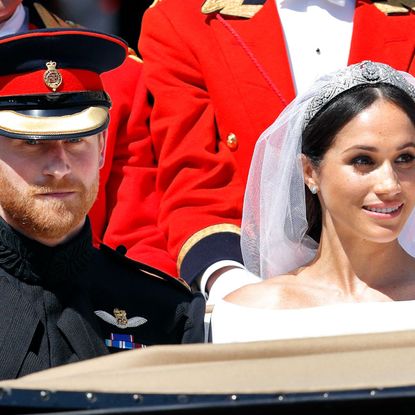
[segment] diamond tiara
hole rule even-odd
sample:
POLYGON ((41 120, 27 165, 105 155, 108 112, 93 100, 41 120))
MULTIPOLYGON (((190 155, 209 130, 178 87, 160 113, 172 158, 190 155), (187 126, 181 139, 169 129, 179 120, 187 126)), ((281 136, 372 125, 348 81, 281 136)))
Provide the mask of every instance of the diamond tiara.
POLYGON ((311 101, 305 113, 304 124, 303 128, 305 128, 314 116, 329 102, 338 95, 359 85, 365 85, 388 84, 395 86, 405 92, 415 101, 415 87, 406 80, 402 73, 385 64, 369 61, 364 61, 350 66, 338 72, 332 81, 326 84, 311 101))

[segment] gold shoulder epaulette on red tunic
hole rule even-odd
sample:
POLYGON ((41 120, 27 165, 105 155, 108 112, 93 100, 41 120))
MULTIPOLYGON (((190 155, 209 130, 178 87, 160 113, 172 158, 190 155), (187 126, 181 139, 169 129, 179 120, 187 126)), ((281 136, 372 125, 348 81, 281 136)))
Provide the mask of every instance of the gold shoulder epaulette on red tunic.
POLYGON ((179 253, 177 262, 177 266, 180 274, 180 269, 183 261, 185 257, 190 250, 194 246, 203 239, 211 235, 219 233, 228 232, 235 233, 240 235, 240 227, 232 224, 218 224, 209 226, 197 232, 190 237, 183 245, 179 253))
POLYGON ((66 21, 60 18, 60 17, 49 11, 42 5, 39 3, 35 2, 33 5, 36 11, 44 24, 45 28, 80 28, 81 26, 70 21, 66 21))
POLYGON ((373 1, 374 5, 383 13, 387 15, 396 15, 409 14, 411 11, 415 13, 415 0, 388 0, 384 1, 373 1))
MULTIPOLYGON (((46 9, 43 5, 35 2, 33 5, 39 16, 44 24, 45 28, 81 28, 82 26, 71 21, 61 19, 60 17, 46 9)), ((138 57, 136 53, 133 49, 129 47, 128 50, 128 57, 138 61, 142 63, 142 60, 138 57)))
POLYGON ((263 6, 266 0, 255 1, 255 4, 251 3, 250 0, 206 0, 202 6, 201 12, 205 14, 209 14, 215 12, 226 15, 247 18, 252 18, 263 6))
POLYGON ((141 63, 143 62, 141 58, 139 58, 134 50, 130 46, 128 49, 128 58, 130 58, 136 61, 141 63))

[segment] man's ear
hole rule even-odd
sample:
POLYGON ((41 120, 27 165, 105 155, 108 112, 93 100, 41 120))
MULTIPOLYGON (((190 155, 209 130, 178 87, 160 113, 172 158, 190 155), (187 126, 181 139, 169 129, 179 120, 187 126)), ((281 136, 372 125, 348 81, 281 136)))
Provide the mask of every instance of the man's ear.
POLYGON ((101 169, 103 166, 105 162, 106 145, 107 141, 107 136, 108 134, 106 129, 104 132, 99 133, 99 138, 98 136, 99 144, 99 168, 101 169))
POLYGON ((301 155, 301 162, 302 162, 304 182, 313 194, 317 193, 319 186, 317 173, 316 168, 311 161, 306 155, 302 154, 301 155))

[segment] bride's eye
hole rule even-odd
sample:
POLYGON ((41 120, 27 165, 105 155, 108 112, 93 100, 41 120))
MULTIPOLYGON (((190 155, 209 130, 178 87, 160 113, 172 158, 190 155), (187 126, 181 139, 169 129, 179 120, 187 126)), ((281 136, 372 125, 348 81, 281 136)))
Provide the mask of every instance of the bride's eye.
POLYGON ((409 153, 404 153, 406 154, 402 154, 398 157, 397 158, 395 162, 401 164, 410 164, 415 160, 415 156, 409 153))
POLYGON ((362 166, 364 166, 373 165, 374 163, 373 159, 369 156, 356 156, 358 157, 354 157, 351 161, 351 164, 357 166, 357 167, 362 166))

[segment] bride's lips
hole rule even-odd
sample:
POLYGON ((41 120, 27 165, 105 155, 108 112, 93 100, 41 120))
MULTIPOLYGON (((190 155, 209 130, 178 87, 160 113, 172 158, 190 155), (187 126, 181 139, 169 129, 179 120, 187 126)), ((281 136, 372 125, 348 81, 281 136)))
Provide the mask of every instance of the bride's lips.
POLYGON ((363 210, 370 216, 382 219, 388 219, 396 217, 401 213, 404 203, 400 202, 393 202, 395 203, 390 203, 376 204, 363 206, 363 210))

